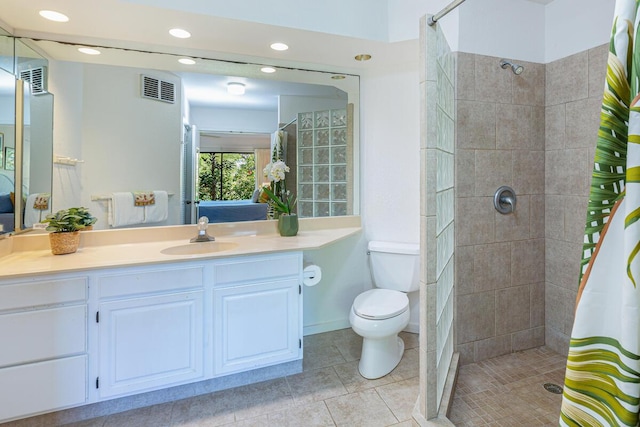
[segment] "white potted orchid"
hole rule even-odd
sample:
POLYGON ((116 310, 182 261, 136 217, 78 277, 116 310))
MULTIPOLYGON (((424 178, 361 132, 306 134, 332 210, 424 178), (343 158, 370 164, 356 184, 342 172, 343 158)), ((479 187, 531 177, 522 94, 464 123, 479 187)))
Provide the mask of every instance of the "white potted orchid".
POLYGON ((283 160, 277 160, 269 163, 264 169, 264 174, 272 183, 271 188, 267 187, 262 188, 269 198, 270 203, 275 212, 275 216, 278 220, 278 228, 281 236, 295 236, 298 231, 298 217, 293 211, 296 204, 296 197, 290 191, 286 190, 285 175, 290 170, 283 160))

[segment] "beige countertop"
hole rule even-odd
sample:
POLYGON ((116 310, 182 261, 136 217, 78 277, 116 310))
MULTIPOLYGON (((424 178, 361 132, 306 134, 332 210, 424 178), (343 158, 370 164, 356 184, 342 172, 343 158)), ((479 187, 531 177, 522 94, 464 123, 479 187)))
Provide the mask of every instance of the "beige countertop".
POLYGON ((277 233, 275 221, 227 224, 209 224, 208 233, 216 238, 214 245, 229 245, 218 251, 207 252, 209 243, 189 243, 190 237, 195 237, 197 230, 196 226, 175 226, 140 229, 95 231, 81 232, 81 245, 76 253, 64 255, 51 255, 47 234, 12 236, 2 243, 0 253, 0 279, 34 275, 81 271, 104 268, 155 264, 173 262, 213 259, 289 251, 315 250, 361 232, 359 217, 336 217, 337 219, 300 219, 300 232, 295 237, 282 237, 277 233), (196 250, 204 253, 176 254, 176 252, 196 250))

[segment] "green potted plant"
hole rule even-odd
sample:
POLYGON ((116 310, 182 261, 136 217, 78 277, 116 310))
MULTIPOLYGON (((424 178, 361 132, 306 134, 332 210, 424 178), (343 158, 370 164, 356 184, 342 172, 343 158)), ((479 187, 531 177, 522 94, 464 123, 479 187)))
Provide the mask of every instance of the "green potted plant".
POLYGON ((297 214, 293 212, 297 201, 295 196, 290 191, 286 190, 285 175, 290 169, 281 159, 270 163, 265 167, 264 172, 265 176, 271 181, 271 188, 267 187, 262 188, 265 193, 269 197, 269 201, 275 213, 275 218, 278 219, 278 229, 281 236, 296 236, 299 228, 297 214))
POLYGON ((73 253, 77 251, 80 241, 79 231, 93 225, 97 219, 90 214, 86 208, 82 207, 71 208, 60 210, 54 214, 47 215, 43 222, 48 224, 46 230, 51 232, 49 235, 52 253, 55 255, 73 253))

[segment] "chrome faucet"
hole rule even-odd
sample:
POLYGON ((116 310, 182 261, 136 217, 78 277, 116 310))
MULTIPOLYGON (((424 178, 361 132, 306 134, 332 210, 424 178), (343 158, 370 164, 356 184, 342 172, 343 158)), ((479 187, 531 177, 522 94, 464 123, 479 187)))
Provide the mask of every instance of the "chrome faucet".
POLYGON ((207 234, 207 229, 209 221, 208 217, 203 216, 198 219, 198 235, 190 240, 190 243, 215 241, 215 238, 207 234))

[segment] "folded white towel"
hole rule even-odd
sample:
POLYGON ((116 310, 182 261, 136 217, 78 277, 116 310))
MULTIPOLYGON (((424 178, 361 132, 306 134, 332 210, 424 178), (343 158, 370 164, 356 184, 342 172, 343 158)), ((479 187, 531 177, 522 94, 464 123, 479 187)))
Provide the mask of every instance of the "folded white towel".
POLYGON ((36 199, 40 193, 35 193, 29 195, 26 200, 24 210, 24 224, 25 228, 31 228, 35 224, 41 222, 42 219, 44 219, 50 210, 44 210, 34 209, 34 204, 36 199))
POLYGON ((165 221, 168 217, 168 195, 167 191, 154 191, 155 199, 155 204, 149 205, 144 206, 144 223, 155 223, 165 221))
POLYGON ((144 222, 144 207, 135 206, 133 193, 129 192, 114 192, 108 204, 108 215, 109 225, 115 228, 130 225, 140 224, 144 222))

